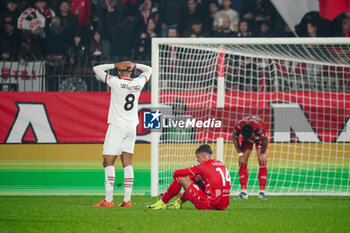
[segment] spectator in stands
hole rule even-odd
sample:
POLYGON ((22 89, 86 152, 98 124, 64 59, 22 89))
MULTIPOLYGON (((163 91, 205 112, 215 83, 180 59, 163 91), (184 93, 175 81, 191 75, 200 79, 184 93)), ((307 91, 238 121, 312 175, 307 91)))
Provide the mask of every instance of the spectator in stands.
POLYGON ((264 22, 274 22, 274 17, 276 13, 277 13, 270 0, 255 0, 254 4, 252 4, 250 8, 245 10, 247 11, 243 14, 243 19, 249 20, 248 21, 250 26, 253 32, 260 32, 261 24, 264 22))
POLYGON ((146 0, 140 5, 139 10, 135 16, 134 21, 134 23, 135 31, 139 33, 145 31, 148 23, 148 19, 151 17, 152 5, 152 1, 150 0, 146 0))
POLYGON ((105 1, 103 0, 92 0, 91 5, 91 22, 92 30, 96 30, 98 29, 98 25, 103 13, 105 5, 105 1))
POLYGON ((117 1, 115 0, 105 0, 106 9, 103 10, 100 21, 98 26, 102 36, 107 39, 111 41, 112 40, 111 35, 114 30, 117 26, 122 24, 125 22, 126 16, 124 12, 122 7, 117 5, 117 1))
POLYGON ((237 34, 237 37, 254 37, 254 35, 249 26, 249 22, 248 21, 243 19, 243 20, 240 21, 239 26, 239 30, 237 34))
POLYGON ((317 31, 318 27, 318 25, 314 22, 311 21, 307 23, 307 30, 306 34, 303 35, 303 37, 317 37, 318 35, 317 31))
POLYGON ((343 23, 343 19, 346 18, 350 18, 350 10, 347 11, 339 15, 335 18, 333 20, 331 23, 331 35, 334 36, 340 35, 343 31, 342 25, 343 23))
MULTIPOLYGON (((179 84, 178 79, 182 78, 178 76, 180 76, 176 71, 176 66, 178 66, 181 60, 177 59, 178 54, 177 48, 176 50, 175 46, 170 45, 166 45, 162 52, 166 59, 163 59, 161 62, 164 68, 165 72, 166 73, 170 73, 173 75, 167 75, 163 78, 168 81, 167 82, 167 86, 172 87, 177 87, 179 84)), ((169 28, 167 37, 170 38, 178 38, 179 36, 178 32, 176 27, 172 28, 169 28)))
POLYGON ((46 20, 45 28, 45 32, 46 36, 44 40, 44 51, 46 56, 46 60, 55 60, 59 59, 59 60, 63 59, 63 55, 65 54, 65 50, 67 49, 66 39, 70 31, 66 29, 68 28, 63 28, 61 24, 60 18, 56 17, 52 18, 52 20, 46 20))
POLYGON ((210 27, 209 29, 211 33, 213 33, 212 28, 213 30, 213 25, 216 13, 219 11, 219 6, 217 2, 218 1, 213 1, 209 3, 209 10, 210 16, 208 20, 208 23, 210 27))
POLYGON ((231 7, 231 0, 223 0, 222 3, 223 9, 219 11, 216 13, 213 25, 213 30, 214 32, 218 31, 220 27, 222 24, 222 16, 227 16, 230 18, 231 22, 230 29, 236 32, 238 31, 239 16, 238 12, 234 11, 231 7))
POLYGON ((342 31, 335 34, 335 36, 340 37, 350 37, 350 18, 343 18, 342 23, 342 31))
POLYGON ((202 24, 202 22, 198 20, 193 20, 191 24, 190 29, 186 31, 184 35, 187 37, 197 38, 200 37, 209 37, 210 35, 210 33, 204 30, 202 24))
MULTIPOLYGON (((55 14, 57 11, 58 13, 59 7, 61 0, 46 0, 47 4, 50 8, 54 10, 55 14)), ((72 0, 68 0, 70 1, 72 0)))
POLYGON ((86 38, 87 37, 91 37, 91 29, 90 31, 91 23, 91 0, 69 0, 70 4, 70 10, 72 14, 77 16, 78 20, 79 28, 79 33, 80 33, 82 37, 86 38))
POLYGON ((72 13, 73 14, 78 16, 78 21, 81 28, 85 28, 89 26, 91 22, 91 0, 70 0, 70 10, 72 13))
POLYGON ((151 58, 151 40, 152 38, 157 37, 156 27, 156 23, 154 19, 149 17, 146 30, 143 31, 138 39, 136 43, 135 55, 135 59, 138 60, 150 60, 151 58))
POLYGON ((258 91, 258 87, 259 75, 257 65, 257 59, 254 59, 246 57, 241 57, 238 61, 238 65, 239 85, 239 89, 242 91, 258 91))
POLYGON ((87 85, 85 81, 80 77, 74 76, 77 74, 79 75, 83 69, 81 68, 87 67, 88 57, 88 50, 86 45, 78 32, 76 32, 71 44, 68 47, 66 56, 68 60, 69 67, 74 69, 68 69, 74 75, 71 77, 67 77, 60 82, 59 87, 59 91, 87 91, 87 85))
POLYGON ((236 37, 237 35, 238 34, 230 29, 231 22, 229 17, 227 16, 223 16, 222 19, 222 24, 220 28, 215 34, 214 36, 217 37, 236 37))
POLYGON ((96 30, 93 35, 93 37, 89 47, 90 51, 90 56, 93 64, 100 63, 102 62, 100 61, 110 61, 111 59, 111 55, 110 51, 111 46, 108 40, 106 40, 102 38, 100 33, 96 30))
POLYGON ((197 0, 187 0, 187 6, 182 16, 178 26, 178 32, 183 36, 188 36, 188 31, 192 29, 193 22, 194 22, 198 23, 196 24, 197 26, 199 21, 201 24, 202 29, 203 27, 203 23, 204 19, 202 15, 202 13, 199 9, 197 0))
POLYGON ((281 34, 281 37, 295 37, 295 35, 288 25, 286 24, 283 25, 283 30, 281 34))
POLYGON ((310 12, 306 13, 299 24, 295 26, 295 30, 298 36, 306 36, 309 34, 307 30, 307 24, 311 22, 313 26, 317 26, 317 36, 328 36, 330 33, 330 28, 331 24, 329 20, 323 19, 319 14, 319 12, 311 11, 313 12, 310 12))
POLYGON ((182 15, 183 8, 184 4, 185 6, 186 0, 160 0, 159 7, 160 19, 159 19, 161 26, 161 31, 162 29, 161 36, 165 38, 168 34, 168 30, 171 28, 177 27, 182 15))
POLYGON ((54 17, 55 17, 55 12, 51 9, 49 8, 46 0, 36 0, 34 4, 34 6, 36 9, 37 10, 43 15, 44 15, 46 19, 50 19, 54 17))
POLYGON ((35 31, 25 30, 22 31, 21 43, 19 47, 19 60, 20 64, 25 64, 29 61, 40 61, 44 58, 43 56, 43 52, 42 45, 43 39, 40 35, 39 31, 36 29, 35 31))
POLYGON ((20 36, 19 35, 15 29, 15 26, 11 23, 13 22, 6 22, 4 28, 4 30, 1 35, 0 40, 0 46, 1 60, 17 60, 18 58, 18 49, 20 40, 20 36))
POLYGON ((76 67, 85 67, 87 66, 88 56, 88 51, 87 47, 79 34, 75 34, 75 35, 72 42, 68 48, 67 53, 67 57, 69 58, 69 62, 71 66, 76 67))
POLYGON ((17 21, 20 14, 20 12, 18 8, 18 2, 15 0, 7 0, 6 3, 6 7, 5 11, 1 14, 0 19, 2 25, 1 25, 2 27, 4 23, 12 23, 13 25, 17 25, 17 21))
POLYGON ((275 37, 275 36, 271 31, 270 27, 270 23, 267 21, 265 21, 261 23, 260 30, 258 34, 259 37, 275 37))
POLYGON ((142 5, 143 4, 145 0, 120 0, 119 2, 120 6, 121 4, 125 10, 124 13, 125 11, 126 16, 128 21, 132 21, 134 16, 136 15, 139 9, 140 5, 142 5))
POLYGON ((102 37, 108 39, 111 45, 111 53, 112 59, 116 62, 124 60, 130 60, 131 55, 134 44, 135 36, 131 34, 133 33, 132 27, 130 27, 130 23, 126 23, 126 17, 123 10, 122 6, 118 5, 116 0, 105 0, 107 8, 104 12, 99 25, 102 37))
POLYGON ((45 28, 44 28, 46 36, 44 40, 44 51, 45 59, 48 65, 46 72, 51 76, 47 76, 46 83, 45 81, 47 91, 57 91, 59 86, 58 85, 58 81, 59 77, 55 75, 64 67, 64 57, 67 47, 66 40, 65 40, 68 36, 69 30, 61 26, 60 18, 55 17, 51 19, 53 20, 47 19, 45 24, 45 28))
POLYGON ((179 35, 177 31, 177 28, 169 28, 167 36, 169 38, 175 38, 179 37, 179 35))
POLYGON ((64 0, 60 3, 59 7, 59 11, 57 15, 60 18, 61 26, 66 29, 65 30, 69 31, 67 33, 68 36, 65 43, 69 44, 73 39, 75 33, 81 33, 78 21, 78 19, 77 15, 73 15, 70 11, 70 6, 68 0, 64 0))

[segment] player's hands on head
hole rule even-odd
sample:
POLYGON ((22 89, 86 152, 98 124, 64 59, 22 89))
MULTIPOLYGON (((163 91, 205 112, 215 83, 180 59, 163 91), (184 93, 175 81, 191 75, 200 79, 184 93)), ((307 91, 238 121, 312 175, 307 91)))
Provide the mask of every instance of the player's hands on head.
POLYGON ((132 71, 136 66, 136 64, 130 61, 123 61, 125 62, 116 63, 114 64, 115 68, 120 70, 127 71, 132 71))
POLYGON ((136 64, 130 61, 124 61, 126 62, 122 62, 126 64, 127 68, 127 70, 131 71, 136 68, 136 64))

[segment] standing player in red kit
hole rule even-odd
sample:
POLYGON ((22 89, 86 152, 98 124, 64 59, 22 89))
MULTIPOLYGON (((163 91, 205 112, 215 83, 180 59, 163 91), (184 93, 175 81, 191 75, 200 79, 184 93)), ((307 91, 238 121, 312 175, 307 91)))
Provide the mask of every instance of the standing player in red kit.
POLYGON ((248 173, 247 165, 250 154, 253 149, 253 144, 255 144, 257 152, 257 156, 259 164, 258 176, 260 189, 259 194, 259 199, 266 199, 265 190, 268 172, 267 167, 267 158, 269 150, 269 139, 266 133, 266 126, 260 117, 256 116, 247 116, 240 120, 234 128, 233 133, 233 142, 236 150, 238 154, 239 174, 239 178, 241 186, 241 193, 235 199, 247 199, 248 197, 247 193, 248 173))
POLYGON ((212 151, 209 145, 203 143, 195 152, 197 160, 200 164, 188 168, 176 170, 173 175, 174 179, 165 193, 161 200, 147 207, 155 210, 164 209, 181 209, 184 202, 188 200, 193 203, 197 209, 216 210, 224 210, 229 204, 229 200, 231 184, 230 174, 222 162, 212 158, 212 151), (185 191, 180 198, 180 199, 168 205, 167 204, 170 200, 180 192, 182 186, 185 191))

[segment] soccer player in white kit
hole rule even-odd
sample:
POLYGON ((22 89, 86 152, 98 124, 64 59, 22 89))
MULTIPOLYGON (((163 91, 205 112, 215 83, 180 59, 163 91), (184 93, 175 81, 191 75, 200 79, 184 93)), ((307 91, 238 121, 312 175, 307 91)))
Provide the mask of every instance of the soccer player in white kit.
POLYGON ((139 123, 138 116, 138 100, 142 89, 149 79, 152 72, 152 68, 148 66, 134 63, 129 61, 119 63, 99 65, 93 67, 97 79, 101 80, 109 85, 111 89, 111 94, 108 118, 108 122, 109 126, 106 135, 103 147, 103 164, 105 172, 105 185, 106 195, 104 200, 93 207, 113 207, 113 192, 115 177, 115 170, 114 165, 116 157, 121 154, 121 159, 124 170, 124 199, 122 203, 117 206, 122 207, 131 207, 130 201, 134 177, 132 164, 134 147, 136 138, 136 127, 139 123), (135 68, 143 72, 138 78, 131 79, 132 72, 135 68), (118 69, 118 77, 110 75, 105 70, 114 69, 118 69))

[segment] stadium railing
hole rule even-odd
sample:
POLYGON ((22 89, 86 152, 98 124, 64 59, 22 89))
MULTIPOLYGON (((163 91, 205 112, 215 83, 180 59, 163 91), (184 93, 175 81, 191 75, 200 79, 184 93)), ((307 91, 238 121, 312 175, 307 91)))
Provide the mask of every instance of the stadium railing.
MULTIPOLYGON (((79 92, 84 91, 93 92, 95 91, 100 92, 109 91, 109 88, 103 83, 96 80, 92 68, 95 65, 99 64, 114 63, 113 61, 87 61, 87 60, 77 64, 73 64, 62 59, 56 59, 52 60, 48 60, 30 61, 21 65, 19 61, 0 61, 0 91, 56 91, 79 92)), ((136 61, 134 62, 150 65, 150 61, 136 61)), ((150 91, 150 84, 147 84, 142 91, 150 91)), ((111 74, 115 74, 112 70, 111 74)))
MULTIPOLYGON (((38 61, 31 61, 21 65, 19 61, 0 61, 0 91, 57 91, 78 92, 85 91, 92 92, 109 91, 108 87, 101 82, 97 81, 92 71, 92 67, 97 64, 113 63, 113 61, 87 61, 77 64, 72 64, 68 61, 64 60, 42 60, 38 61)), ((303 76, 298 77, 294 80, 283 76, 273 82, 266 77, 261 77, 258 83, 271 83, 271 87, 266 89, 272 91, 292 90, 296 91, 301 90, 317 90, 320 82, 328 82, 323 84, 326 86, 328 91, 350 91, 350 79, 346 78, 339 78, 335 71, 329 75, 334 77, 327 80, 321 77, 318 80, 314 79, 305 81, 303 76), (299 84, 304 80, 304 85, 299 84)), ((144 87, 143 91, 151 91, 151 81, 144 87)), ((139 63, 151 65, 151 61, 135 61, 139 63)), ((168 82, 161 85, 171 86, 173 80, 169 80, 168 82)), ((235 91, 235 87, 226 87, 227 88, 235 91)), ((259 88, 254 91, 259 91, 259 88)), ((236 88, 238 92, 240 90, 236 88)))

